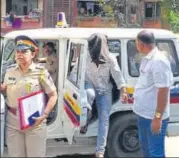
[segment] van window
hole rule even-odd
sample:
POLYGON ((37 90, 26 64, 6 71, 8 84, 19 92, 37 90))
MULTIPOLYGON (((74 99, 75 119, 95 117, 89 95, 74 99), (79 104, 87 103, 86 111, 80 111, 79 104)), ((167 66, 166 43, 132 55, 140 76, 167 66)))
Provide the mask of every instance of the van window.
MULTIPOLYGON (((164 51, 168 54, 165 55, 169 58, 171 65, 172 71, 174 76, 179 76, 179 58, 178 58, 174 43, 170 40, 157 40, 156 43, 159 50, 164 51)), ((139 68, 142 57, 142 55, 138 53, 138 52, 136 48, 136 44, 134 40, 130 40, 127 45, 128 60, 129 74, 133 77, 138 77, 139 75, 139 68)))
MULTIPOLYGON (((3 57, 3 62, 8 62, 10 60, 14 60, 15 54, 15 44, 14 40, 10 39, 12 40, 7 41, 7 42, 4 48, 3 57)), ((58 41, 52 40, 36 40, 36 43, 37 41, 39 47, 39 51, 37 55, 37 58, 46 57, 46 54, 44 52, 44 47, 43 49, 44 44, 48 42, 52 42, 54 44, 56 51, 59 49, 58 46, 58 41)))
POLYGON ((110 53, 111 53, 116 56, 116 58, 120 67, 121 67, 121 42, 119 40, 115 39, 109 39, 108 41, 108 45, 110 53))
POLYGON ((8 61, 8 60, 13 58, 14 50, 15 46, 15 42, 13 40, 9 40, 5 46, 3 56, 3 61, 8 61))
POLYGON ((82 56, 84 52, 84 45, 80 44, 76 44, 72 43, 70 48, 69 61, 68 70, 67 79, 72 82, 75 86, 79 88, 80 83, 81 79, 82 63, 82 56))

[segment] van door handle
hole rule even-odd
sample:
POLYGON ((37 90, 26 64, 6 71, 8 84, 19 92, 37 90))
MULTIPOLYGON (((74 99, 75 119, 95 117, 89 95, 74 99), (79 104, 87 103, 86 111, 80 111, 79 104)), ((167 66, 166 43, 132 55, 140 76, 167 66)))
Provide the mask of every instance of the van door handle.
POLYGON ((77 100, 77 94, 73 93, 73 98, 77 100))

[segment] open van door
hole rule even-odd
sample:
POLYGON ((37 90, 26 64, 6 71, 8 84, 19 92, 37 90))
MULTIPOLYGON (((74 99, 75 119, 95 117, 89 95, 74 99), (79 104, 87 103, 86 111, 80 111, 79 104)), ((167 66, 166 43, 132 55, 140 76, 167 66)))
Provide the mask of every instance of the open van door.
POLYGON ((88 48, 86 40, 79 40, 75 39, 69 41, 67 58, 65 79, 64 86, 63 108, 63 118, 62 116, 63 122, 63 131, 70 145, 73 141, 73 136, 75 136, 75 133, 78 133, 81 126, 83 126, 86 124, 87 114, 87 108, 84 107, 87 105, 87 98, 84 87, 85 75, 86 64, 87 48, 88 48))

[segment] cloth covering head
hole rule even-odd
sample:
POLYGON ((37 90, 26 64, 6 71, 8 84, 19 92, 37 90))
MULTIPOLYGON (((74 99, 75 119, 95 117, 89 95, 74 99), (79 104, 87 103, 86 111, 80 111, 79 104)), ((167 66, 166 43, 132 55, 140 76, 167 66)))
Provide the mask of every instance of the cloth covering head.
POLYGON ((17 36, 15 39, 16 50, 24 50, 29 49, 34 52, 38 47, 38 45, 36 41, 27 36, 26 36, 20 35, 22 36, 17 36))
POLYGON ((109 54, 109 52, 107 40, 107 36, 103 34, 95 33, 96 34, 92 34, 88 39, 88 41, 89 53, 92 59, 92 63, 93 62, 97 64, 104 64, 106 61, 109 54))

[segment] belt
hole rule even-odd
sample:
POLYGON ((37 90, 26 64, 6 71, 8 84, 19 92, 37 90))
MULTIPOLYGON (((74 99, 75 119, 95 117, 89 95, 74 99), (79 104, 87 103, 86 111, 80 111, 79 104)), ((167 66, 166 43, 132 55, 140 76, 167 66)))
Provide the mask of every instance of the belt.
POLYGON ((17 110, 18 109, 14 108, 7 106, 7 108, 9 111, 10 112, 15 115, 17 114, 17 110))

